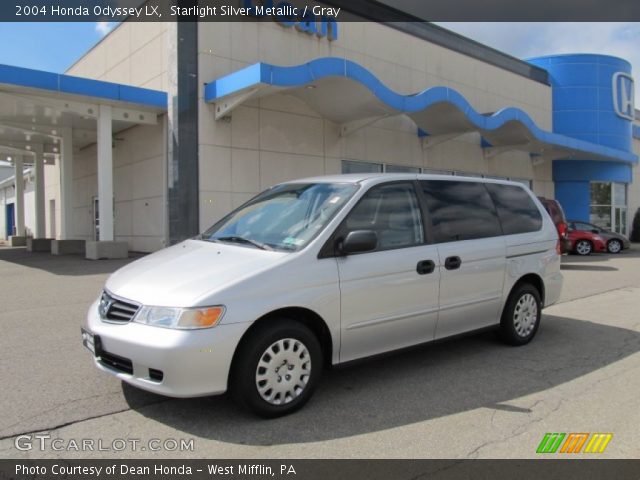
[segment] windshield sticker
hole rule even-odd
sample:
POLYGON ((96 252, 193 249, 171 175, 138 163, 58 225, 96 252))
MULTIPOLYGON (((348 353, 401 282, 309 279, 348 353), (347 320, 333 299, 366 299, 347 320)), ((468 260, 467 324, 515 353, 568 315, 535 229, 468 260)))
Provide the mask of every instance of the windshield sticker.
POLYGON ((298 246, 304 243, 304 241, 305 240, 292 237, 288 237, 283 240, 283 244, 287 245, 291 245, 298 246))

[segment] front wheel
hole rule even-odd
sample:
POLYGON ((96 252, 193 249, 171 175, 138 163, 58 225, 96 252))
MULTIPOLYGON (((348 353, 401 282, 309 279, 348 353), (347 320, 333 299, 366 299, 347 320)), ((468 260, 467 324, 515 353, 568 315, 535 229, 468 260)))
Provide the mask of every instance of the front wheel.
POLYGON ((538 290, 530 284, 522 284, 512 292, 505 306, 501 319, 499 331, 500 336, 506 343, 517 346, 526 344, 532 340, 536 333, 540 324, 542 304, 538 290))
POLYGON ((593 249, 591 242, 587 240, 579 240, 576 244, 575 249, 576 253, 582 256, 586 256, 591 254, 593 249))
POLYGON ((608 242, 607 247, 608 252, 614 254, 620 253, 622 249, 622 245, 620 241, 616 239, 613 239, 608 242))
POLYGON ((320 343, 312 331, 301 323, 287 319, 275 319, 258 326, 240 346, 231 372, 230 385, 231 394, 237 401, 256 414, 266 418, 273 418, 291 413, 302 407, 311 397, 320 377, 323 363, 320 343))

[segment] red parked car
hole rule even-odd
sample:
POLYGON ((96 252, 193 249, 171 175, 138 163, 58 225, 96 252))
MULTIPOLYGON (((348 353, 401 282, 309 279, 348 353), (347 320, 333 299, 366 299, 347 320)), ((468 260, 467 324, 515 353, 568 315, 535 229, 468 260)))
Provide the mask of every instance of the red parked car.
POLYGON ((589 255, 594 252, 607 252, 607 242, 601 235, 590 230, 586 230, 568 229, 568 237, 570 244, 570 251, 579 255, 589 255))

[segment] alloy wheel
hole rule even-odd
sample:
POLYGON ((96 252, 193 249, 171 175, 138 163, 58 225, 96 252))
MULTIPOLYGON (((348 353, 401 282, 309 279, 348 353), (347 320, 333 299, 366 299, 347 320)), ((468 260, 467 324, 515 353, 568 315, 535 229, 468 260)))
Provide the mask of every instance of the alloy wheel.
POLYGON ((622 249, 622 247, 620 241, 616 240, 611 240, 608 244, 608 251, 611 253, 619 253, 622 249))
POLYGON ((581 255, 588 255, 590 254, 592 249, 591 245, 588 241, 584 240, 580 240, 576 245, 576 252, 581 255))

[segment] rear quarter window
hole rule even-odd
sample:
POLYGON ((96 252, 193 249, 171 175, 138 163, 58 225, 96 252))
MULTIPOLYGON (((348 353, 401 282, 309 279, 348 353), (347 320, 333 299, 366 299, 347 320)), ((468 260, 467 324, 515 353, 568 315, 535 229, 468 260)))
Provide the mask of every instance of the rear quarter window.
POLYGON ((542 217, 538 208, 529 194, 522 188, 518 186, 487 183, 486 187, 494 203, 505 235, 525 233, 539 231, 542 227, 542 217))

